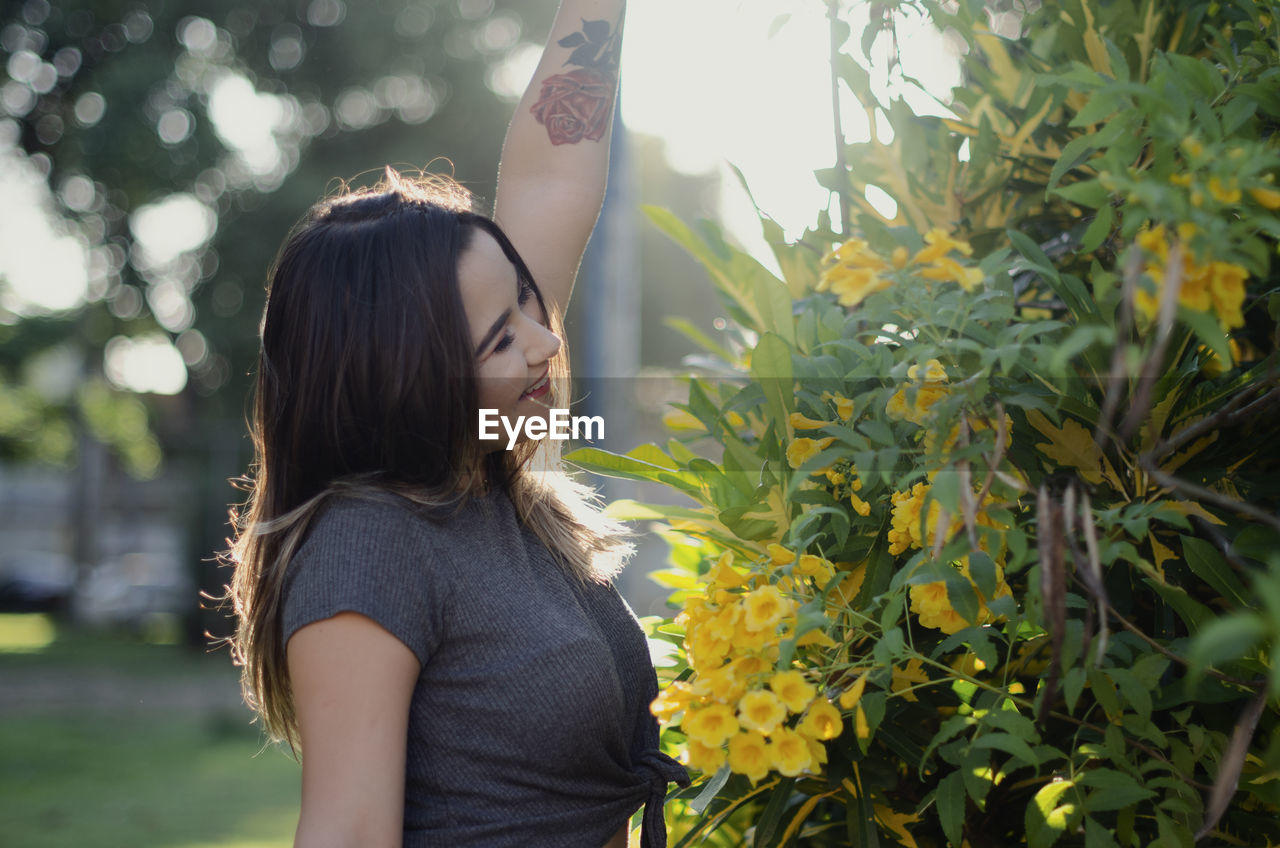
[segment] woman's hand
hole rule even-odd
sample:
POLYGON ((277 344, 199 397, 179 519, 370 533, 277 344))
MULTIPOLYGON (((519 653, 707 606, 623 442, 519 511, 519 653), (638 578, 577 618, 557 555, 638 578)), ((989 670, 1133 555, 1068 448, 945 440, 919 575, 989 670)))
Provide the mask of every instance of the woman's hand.
POLYGON ((618 83, 624 0, 563 0, 540 62, 510 124, 504 145, 496 195, 495 216, 525 261, 545 298, 562 312, 567 304, 581 258, 599 213, 606 186, 612 121, 618 83))
POLYGON ((402 845, 405 767, 409 705, 421 665, 411 650, 374 621, 358 613, 345 612, 299 629, 287 643, 287 656, 302 749, 301 813, 295 840, 295 848, 398 848, 402 845))

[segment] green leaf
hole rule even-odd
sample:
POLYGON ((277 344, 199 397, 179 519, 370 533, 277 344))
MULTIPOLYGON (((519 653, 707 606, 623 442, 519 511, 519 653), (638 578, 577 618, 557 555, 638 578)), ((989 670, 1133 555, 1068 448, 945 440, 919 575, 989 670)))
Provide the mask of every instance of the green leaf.
POLYGON ((1097 249, 1109 235, 1114 224, 1115 216, 1114 208, 1107 201, 1097 207, 1097 213, 1083 235, 1080 246, 1081 253, 1089 253, 1097 249))
POLYGON ((790 412, 794 410, 795 396, 793 390, 793 380, 790 345, 780 337, 772 333, 765 333, 760 339, 752 354, 750 371, 752 379, 759 382, 766 399, 766 407, 769 417, 779 429, 780 433, 784 431, 790 412))
POLYGON ((771 790, 766 805, 755 822, 755 834, 752 844, 753 848, 776 848, 778 841, 782 834, 780 827, 783 817, 787 810, 789 800, 794 791, 796 778, 783 778, 778 785, 771 790))
POLYGON ((700 793, 688 804, 695 814, 701 815, 727 782, 731 773, 728 764, 721 767, 706 783, 700 793))
POLYGON ((1069 714, 1073 713, 1083 689, 1086 679, 1086 670, 1079 666, 1073 666, 1066 671, 1063 684, 1064 690, 1064 696, 1069 714))
POLYGON ((948 840, 954 846, 961 846, 963 839, 963 825, 966 802, 966 793, 961 774, 957 771, 953 771, 941 779, 935 792, 935 800, 939 821, 948 840))
POLYGON ((1085 818, 1085 848, 1120 848, 1112 835, 1112 831, 1089 816, 1085 818))
POLYGON ((1079 785, 1089 786, 1095 789, 1085 798, 1084 809, 1089 812, 1099 812, 1123 809, 1131 805, 1156 797, 1157 793, 1141 785, 1132 776, 1110 769, 1097 769, 1086 772, 1078 781, 1079 785))
POLYGON ((1191 328, 1197 337, 1214 351, 1220 362, 1228 363, 1233 361, 1226 334, 1223 330, 1216 316, 1210 313, 1192 309, 1179 305, 1177 309, 1177 315, 1179 320, 1191 328))
MULTIPOLYGON (((935 477, 929 492, 932 498, 938 501, 941 506, 948 511, 953 518, 960 513, 960 474, 954 469, 947 468, 939 471, 935 477)), ((922 509, 922 520, 926 514, 922 509)), ((928 538, 928 533, 924 538, 928 538)))
POLYGON ((1137 715, 1144 719, 1150 718, 1152 708, 1151 693, 1137 678, 1129 669, 1115 668, 1105 668, 1104 673, 1114 681, 1121 695, 1137 715))
POLYGON ((1206 623, 1216 616, 1215 612, 1191 597, 1184 588, 1144 577, 1143 582, 1159 594, 1164 601, 1171 607, 1191 632, 1196 632, 1206 623))
POLYGON ((1272 627, 1263 617, 1251 611, 1242 611, 1210 621, 1193 639, 1187 656, 1194 669, 1202 669, 1246 658, 1259 643, 1270 634, 1272 627))
POLYGON ((1097 132, 1076 137, 1065 146, 1050 173, 1046 188, 1046 194, 1053 189, 1067 172, 1086 161, 1098 150, 1110 146, 1127 130, 1127 122, 1111 121, 1097 132))
POLYGON ((1038 767, 1040 760, 1027 742, 1012 734, 1000 732, 984 734, 971 742, 972 748, 1000 750, 1033 767, 1038 767))
POLYGON ((1026 809, 1025 822, 1028 848, 1049 848, 1067 829, 1068 808, 1057 805, 1060 798, 1075 785, 1070 780, 1056 779, 1040 788, 1026 809))
POLYGON ((1273 529, 1257 525, 1251 525, 1241 530, 1232 541, 1231 548, 1235 554, 1255 560, 1261 563, 1269 563, 1273 568, 1280 567, 1280 535, 1273 529))
POLYGON ((994 598, 998 588, 997 570, 994 561, 985 551, 975 550, 969 553, 969 573, 976 585, 983 598, 989 600, 994 598))
POLYGON ((1183 553, 1188 566, 1195 575, 1210 585, 1232 604, 1241 607, 1250 607, 1250 594, 1241 583, 1225 560, 1209 542, 1192 536, 1182 535, 1181 540, 1183 553))
POLYGON ((703 500, 703 487, 698 475, 682 471, 673 471, 667 468, 594 448, 580 448, 564 456, 564 460, 586 470, 603 475, 663 484, 684 492, 697 500, 703 500))
POLYGON ((1054 193, 1075 204, 1089 208, 1096 209, 1107 203, 1110 194, 1097 179, 1087 179, 1054 188, 1054 193))
POLYGON ((1020 254, 1030 263, 1031 267, 1047 279, 1055 279, 1059 276, 1056 268, 1039 246, 1032 239, 1020 232, 1011 229, 1006 231, 1008 237, 1020 254))

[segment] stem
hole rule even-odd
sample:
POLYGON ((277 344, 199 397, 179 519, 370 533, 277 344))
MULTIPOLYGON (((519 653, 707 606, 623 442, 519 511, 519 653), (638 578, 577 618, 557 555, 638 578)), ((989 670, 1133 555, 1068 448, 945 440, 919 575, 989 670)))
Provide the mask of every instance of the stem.
POLYGON ((1249 418, 1264 408, 1280 399, 1280 389, 1273 389, 1240 409, 1242 404, 1268 384, 1276 382, 1277 377, 1271 376, 1261 385, 1251 386, 1231 397, 1217 412, 1182 430, 1154 447, 1148 452, 1147 459, 1158 460, 1200 437, 1209 433, 1249 418))
MULTIPOLYGON (((1139 628, 1120 614, 1113 606, 1107 604, 1107 612, 1125 628, 1162 655, 1169 659, 1186 667, 1190 668, 1191 664, 1187 659, 1173 652, 1145 633, 1139 628)), ((1262 690, 1264 682, 1254 681, 1248 681, 1228 675, 1211 668, 1205 668, 1204 673, 1228 683, 1232 684, 1256 693, 1262 690)))
MULTIPOLYGON (((840 45, 837 38, 838 10, 838 0, 828 0, 828 12, 830 40, 829 55, 832 111, 834 132, 836 169, 842 174, 848 176, 848 165, 845 153, 846 143, 842 128, 842 122, 839 98, 839 77, 837 66, 840 45)), ((840 204, 841 224, 841 237, 846 240, 851 234, 851 201, 846 189, 842 187, 837 192, 840 204)))

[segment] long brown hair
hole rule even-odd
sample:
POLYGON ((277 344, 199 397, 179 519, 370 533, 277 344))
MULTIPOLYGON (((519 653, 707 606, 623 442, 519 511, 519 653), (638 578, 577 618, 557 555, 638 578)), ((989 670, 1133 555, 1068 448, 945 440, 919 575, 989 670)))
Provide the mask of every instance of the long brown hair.
MULTIPOLYGON (((564 338, 560 316, 547 308, 525 264, 496 222, 473 211, 470 196, 455 182, 438 176, 409 180, 389 170, 385 181, 370 189, 347 192, 318 202, 289 234, 270 272, 251 428, 256 458, 245 482, 250 496, 233 520, 237 533, 228 557, 235 569, 227 594, 238 620, 231 646, 246 698, 271 736, 297 746, 297 727, 282 635, 282 594, 286 571, 320 505, 336 494, 378 497, 397 495, 424 506, 458 507, 484 484, 506 488, 521 518, 569 572, 581 580, 609 580, 630 550, 624 528, 600 515, 591 491, 563 473, 556 439, 526 442, 511 450, 488 451, 478 441, 473 421, 478 406, 474 353, 457 279, 458 261, 477 229, 492 235, 537 298, 550 329, 564 338)), ((552 406, 561 406, 569 383, 566 351, 551 360, 552 406)))

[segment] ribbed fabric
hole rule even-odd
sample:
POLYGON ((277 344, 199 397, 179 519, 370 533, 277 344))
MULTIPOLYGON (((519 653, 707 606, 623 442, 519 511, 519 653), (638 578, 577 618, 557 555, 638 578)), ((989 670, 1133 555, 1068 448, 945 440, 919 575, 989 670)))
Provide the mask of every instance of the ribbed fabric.
POLYGON ((669 781, 689 782, 683 768, 658 750, 658 728, 648 708, 658 689, 642 628, 612 585, 582 585, 558 565, 535 535, 519 522, 508 496, 499 491, 471 501, 458 513, 442 519, 392 495, 380 500, 337 497, 317 516, 287 575, 284 602, 284 638, 306 624, 351 610, 373 619, 408 646, 423 664, 410 707, 405 792, 404 848, 599 848, 645 803, 644 848, 666 846, 661 809, 669 781))

